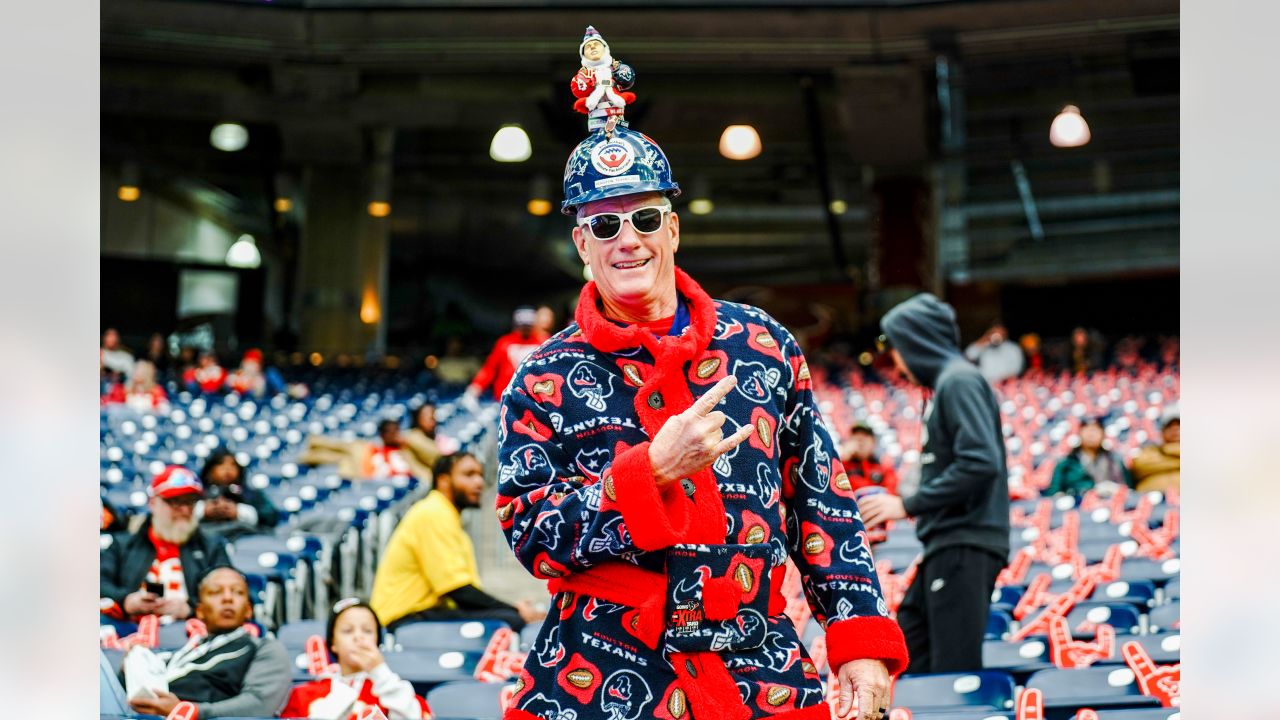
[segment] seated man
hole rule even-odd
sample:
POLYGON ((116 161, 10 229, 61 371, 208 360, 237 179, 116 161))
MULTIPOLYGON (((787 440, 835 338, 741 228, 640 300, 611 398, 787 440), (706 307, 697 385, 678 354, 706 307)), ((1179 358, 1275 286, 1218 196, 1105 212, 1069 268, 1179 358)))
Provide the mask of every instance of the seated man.
POLYGON ((415 465, 415 475, 423 475, 417 468, 432 468, 442 455, 436 441, 437 422, 435 415, 435 404, 424 402, 412 411, 413 425, 408 432, 402 433, 401 439, 410 456, 410 462, 415 465))
POLYGON ((473 545, 461 522, 461 510, 478 507, 484 487, 483 467, 475 457, 467 452, 441 457, 434 470, 435 489, 409 509, 391 536, 375 576, 370 604, 381 622, 393 632, 397 626, 413 621, 493 618, 505 621, 518 632, 526 623, 541 618, 524 601, 512 607, 480 590, 473 545))
POLYGON ((201 470, 200 478, 204 488, 204 501, 199 509, 204 529, 209 532, 218 534, 230 541, 247 534, 271 532, 278 523, 279 515, 278 511, 264 493, 248 484, 244 469, 231 451, 225 448, 216 448, 210 454, 201 470))
POLYGON ((1176 490, 1180 489, 1180 417, 1177 405, 1173 405, 1166 408, 1160 419, 1161 443, 1145 445, 1132 462, 1132 478, 1136 488, 1139 492, 1176 490))
POLYGON ((194 608, 192 593, 198 579, 212 566, 229 563, 224 539, 201 531, 193 512, 204 488, 193 472, 183 467, 170 466, 154 477, 148 492, 150 515, 135 533, 114 535, 100 554, 100 602, 102 614, 115 620, 134 622, 142 616, 152 614, 180 620, 190 617, 194 608))
MULTIPOLYGON (((135 697, 128 702, 136 712, 167 715, 178 702, 185 701, 196 703, 200 720, 221 717, 273 717, 282 708, 290 689, 291 671, 288 654, 276 639, 255 637, 244 625, 253 616, 246 577, 234 568, 225 565, 212 568, 200 581, 196 616, 205 623, 209 635, 191 641, 177 651, 156 655, 163 667, 156 675, 156 680, 167 682, 168 690, 154 689, 151 697, 135 697)), ((144 648, 134 648, 129 652, 151 652, 144 648)))
POLYGON ((873 429, 867 424, 860 422, 851 427, 849 439, 841 446, 841 461, 846 471, 850 490, 857 490, 867 487, 882 487, 887 493, 898 495, 898 477, 892 464, 881 462, 876 453, 877 447, 877 438, 873 429))

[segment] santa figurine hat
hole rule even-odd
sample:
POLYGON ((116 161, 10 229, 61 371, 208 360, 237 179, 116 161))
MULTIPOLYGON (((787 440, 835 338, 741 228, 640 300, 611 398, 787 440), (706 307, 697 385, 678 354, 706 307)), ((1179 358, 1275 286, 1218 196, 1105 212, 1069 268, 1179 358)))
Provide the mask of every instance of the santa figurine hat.
POLYGON ((598 31, 592 26, 588 26, 585 31, 583 39, 580 45, 579 52, 581 56, 587 43, 593 40, 597 41, 604 45, 607 52, 609 50, 609 46, 598 31))

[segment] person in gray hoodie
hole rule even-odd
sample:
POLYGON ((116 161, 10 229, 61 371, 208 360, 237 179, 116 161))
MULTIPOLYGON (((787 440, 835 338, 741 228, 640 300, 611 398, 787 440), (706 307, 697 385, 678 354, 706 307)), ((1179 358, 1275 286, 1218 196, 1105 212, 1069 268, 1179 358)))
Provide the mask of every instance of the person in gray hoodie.
POLYGON ((884 339, 900 373, 931 392, 924 413, 920 484, 916 494, 901 498, 885 494, 871 496, 858 502, 867 529, 891 520, 915 518, 918 537, 924 545, 923 561, 898 610, 898 620, 908 644, 911 673, 968 671, 982 668, 982 646, 995 579, 1008 560, 1010 531, 1006 455, 996 395, 979 370, 961 355, 954 308, 929 293, 921 293, 893 308, 880 320, 884 339))

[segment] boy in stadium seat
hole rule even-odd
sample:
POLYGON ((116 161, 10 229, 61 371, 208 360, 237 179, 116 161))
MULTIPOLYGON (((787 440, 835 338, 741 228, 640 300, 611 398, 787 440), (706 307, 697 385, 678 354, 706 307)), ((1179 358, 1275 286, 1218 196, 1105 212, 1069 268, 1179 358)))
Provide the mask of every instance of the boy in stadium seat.
POLYGON ((910 673, 971 671, 982 668, 982 645, 995 578, 1006 563, 1009 550, 1009 497, 1005 450, 997 399, 987 380, 960 354, 954 308, 928 293, 921 293, 890 310, 880 322, 886 344, 898 370, 911 381, 933 391, 924 413, 919 489, 911 496, 873 495, 859 501, 867 527, 911 516, 917 520, 917 534, 924 546, 923 562, 899 607, 898 620, 905 634, 911 658, 910 673))
POLYGON ((877 438, 875 432, 868 424, 860 422, 851 427, 849 439, 842 445, 841 461, 847 474, 849 487, 855 491, 865 487, 880 487, 890 494, 898 495, 898 476, 892 464, 882 462, 876 453, 877 447, 877 438))
POLYGON ((400 625, 418 620, 495 619, 504 621, 517 631, 542 616, 524 602, 511 606, 481 591, 473 546, 461 522, 461 510, 478 507, 484 488, 483 465, 470 453, 460 452, 440 458, 434 470, 435 489, 410 508, 392 534, 376 572, 370 603, 385 626, 394 631, 400 625))
MULTIPOLYGON (((246 577, 236 569, 223 565, 210 569, 199 582, 199 601, 195 614, 205 625, 208 635, 194 637, 182 648, 174 652, 156 654, 164 665, 159 677, 168 683, 168 691, 154 690, 151 698, 137 697, 130 700, 130 706, 137 712, 167 715, 179 701, 196 702, 199 720, 222 717, 274 717, 284 703, 290 687, 290 663, 284 647, 275 639, 257 637, 244 625, 253 615, 246 577)), ((152 652, 146 648, 135 647, 130 652, 152 652)))
POLYGON ((102 614, 116 620, 135 621, 141 616, 153 614, 180 620, 190 617, 196 604, 191 592, 196 586, 197 580, 212 566, 230 563, 223 538, 203 532, 194 509, 204 488, 193 472, 183 467, 170 466, 154 477, 148 492, 150 515, 136 533, 112 535, 100 554, 100 598, 102 614), (155 593, 156 585, 161 586, 163 592, 155 593))

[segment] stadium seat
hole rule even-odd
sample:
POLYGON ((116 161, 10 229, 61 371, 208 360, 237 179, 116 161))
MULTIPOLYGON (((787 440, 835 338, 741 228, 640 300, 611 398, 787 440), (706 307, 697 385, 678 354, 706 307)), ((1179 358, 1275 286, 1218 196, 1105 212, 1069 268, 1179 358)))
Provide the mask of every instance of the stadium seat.
POLYGON ((1181 720, 1179 708, 1161 708, 1113 710, 1103 710, 1098 713, 1099 720, 1181 720))
POLYGON ((466 653, 458 651, 423 650, 404 650, 397 652, 389 652, 383 655, 388 667, 401 677, 413 684, 417 693, 425 696, 434 686, 447 682, 472 679, 472 674, 480 658, 480 653, 466 653))
POLYGON ((520 650, 527 651, 531 649, 542 626, 543 621, 537 621, 526 625, 520 632, 520 650))
POLYGON ((1137 708, 1158 706, 1158 700, 1142 695, 1132 671, 1124 666, 1105 665, 1071 670, 1047 669, 1035 673, 1027 680, 1026 687, 1039 689, 1044 693, 1045 709, 1112 708, 1137 708))
POLYGON ((1180 662, 1180 633, 1175 631, 1141 636, 1132 639, 1140 643, 1156 664, 1175 664, 1180 662))
POLYGON ((1174 559, 1163 561, 1155 561, 1143 559, 1128 559, 1121 564, 1120 575, 1119 579, 1130 581, 1147 580, 1161 586, 1179 575, 1180 567, 1180 559, 1174 559))
POLYGON ((1153 605, 1155 601, 1155 585, 1149 581, 1129 581, 1120 580, 1098 586, 1089 599, 1095 601, 1128 603, 1145 610, 1153 605))
POLYGON ((984 639, 989 640, 1002 640, 1007 636, 1013 623, 1013 619, 1010 613, 1001 609, 993 608, 989 610, 989 617, 984 639))
POLYGON ((1167 602, 1180 600, 1180 577, 1175 577, 1167 582, 1163 589, 1162 602, 1167 602))
POLYGON ((399 650, 403 649, 436 650, 451 650, 483 652, 495 630, 508 627, 505 622, 494 620, 476 620, 474 621, 427 621, 410 623, 399 626, 393 635, 395 648, 399 650))
POLYGON ((1012 709, 1014 700, 1014 681, 1007 673, 989 670, 972 673, 952 673, 904 676, 895 683, 893 693, 893 705, 921 712, 966 708, 997 711, 1012 709))
POLYGON ((185 622, 181 621, 177 621, 164 625, 160 625, 157 638, 158 642, 157 647, 158 650, 175 650, 184 646, 187 642, 189 638, 186 631, 185 622))
POLYGON ((893 572, 900 573, 910 566, 922 552, 921 547, 884 547, 873 550, 873 557, 876 562, 886 561, 890 562, 893 572))
POLYGON ((1135 635, 1140 632, 1140 611, 1134 606, 1126 603, 1112 602, 1084 602, 1075 606, 1067 616, 1068 626, 1075 638, 1089 638, 1095 635, 1094 625, 1105 623, 1111 625, 1117 634, 1128 634, 1135 635))
POLYGON ((1019 642, 1008 642, 1001 640, 990 640, 983 643, 983 664, 986 669, 1008 672, 1017 676, 1025 676, 1037 671, 1053 667, 1050 658, 1050 650, 1046 639, 1039 637, 1031 637, 1019 642))
POLYGON ((431 709, 434 720, 498 720, 501 716, 499 697, 505 685, 498 683, 485 683, 474 681, 455 681, 442 684, 432 689, 426 698, 431 709))
POLYGON ((912 720, 1015 720, 1015 715, 1012 713, 996 712, 988 710, 963 710, 961 711, 947 711, 935 712, 929 711, 912 713, 912 720))
POLYGON ((1148 616, 1148 633, 1158 633, 1168 631, 1176 631, 1180 629, 1180 602, 1176 601, 1153 608, 1148 616))

